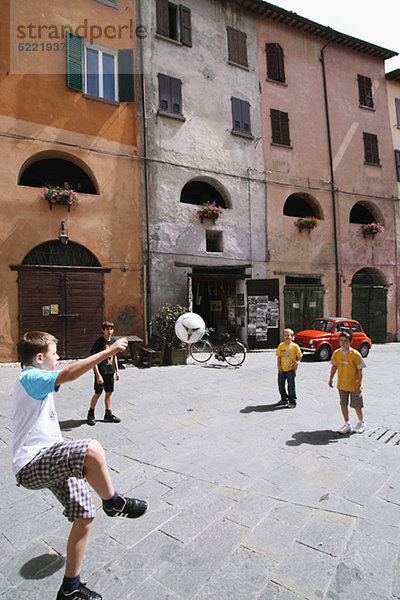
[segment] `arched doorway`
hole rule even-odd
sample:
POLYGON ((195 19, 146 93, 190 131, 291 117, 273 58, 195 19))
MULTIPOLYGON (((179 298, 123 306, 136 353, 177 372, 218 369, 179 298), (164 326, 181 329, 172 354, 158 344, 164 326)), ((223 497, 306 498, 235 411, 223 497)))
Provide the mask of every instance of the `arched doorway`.
POLYGON ((25 257, 21 265, 12 265, 11 269, 18 271, 19 336, 30 330, 43 330, 52 333, 58 340, 58 353, 61 358, 78 358, 88 355, 92 344, 99 332, 104 315, 104 272, 110 272, 110 268, 101 267, 95 256, 86 248, 73 242, 63 245, 58 241, 48 241, 32 249, 25 257))
POLYGON ((387 282, 385 276, 379 269, 368 267, 356 272, 352 280, 352 317, 360 322, 368 335, 374 343, 385 343, 387 332, 387 282))

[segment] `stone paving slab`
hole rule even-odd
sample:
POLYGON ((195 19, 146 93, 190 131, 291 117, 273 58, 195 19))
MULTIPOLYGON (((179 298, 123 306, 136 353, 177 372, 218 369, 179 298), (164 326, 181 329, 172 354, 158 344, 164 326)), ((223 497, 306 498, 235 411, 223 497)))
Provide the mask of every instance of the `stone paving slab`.
MULTIPOLYGON (((74 439, 95 437, 104 445, 114 485, 119 491, 150 500, 150 509, 143 518, 133 521, 106 518, 95 495, 97 511, 81 576, 108 600, 400 600, 400 448, 373 437, 377 427, 400 431, 400 380, 386 377, 386 364, 400 364, 400 344, 375 345, 368 358, 364 379, 367 431, 362 435, 339 436, 335 430, 342 424, 337 392, 327 387, 330 365, 307 357, 301 363, 297 381, 299 404, 295 410, 277 408, 276 361, 274 351, 250 353, 241 369, 206 367, 190 362, 185 366, 138 369, 129 364, 123 369, 113 397, 113 409, 122 419, 120 424, 104 424, 102 399, 96 412, 96 427, 87 427, 85 419, 93 385, 92 373, 62 388, 55 399, 64 436, 74 439)), ((0 365, 0 598, 6 600, 54 600, 62 578, 66 537, 70 528, 56 500, 49 491, 35 492, 16 487, 10 468, 12 437, 12 388, 19 372, 19 365, 0 365)))

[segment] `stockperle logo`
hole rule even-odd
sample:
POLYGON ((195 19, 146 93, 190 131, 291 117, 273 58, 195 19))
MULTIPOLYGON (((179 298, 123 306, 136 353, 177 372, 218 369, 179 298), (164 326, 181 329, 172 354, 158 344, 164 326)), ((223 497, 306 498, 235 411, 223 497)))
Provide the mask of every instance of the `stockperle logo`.
POLYGON ((132 43, 135 38, 142 38, 146 36, 145 27, 137 26, 131 17, 120 23, 106 22, 97 22, 85 17, 79 23, 69 15, 62 14, 61 8, 44 10, 38 11, 37 20, 31 18, 27 19, 20 1, 12 1, 11 5, 10 24, 10 68, 11 74, 61 74, 65 73, 66 36, 68 31, 84 39, 86 44, 99 46, 112 49, 124 49, 132 47, 132 43), (51 20, 50 16, 55 17, 51 20))

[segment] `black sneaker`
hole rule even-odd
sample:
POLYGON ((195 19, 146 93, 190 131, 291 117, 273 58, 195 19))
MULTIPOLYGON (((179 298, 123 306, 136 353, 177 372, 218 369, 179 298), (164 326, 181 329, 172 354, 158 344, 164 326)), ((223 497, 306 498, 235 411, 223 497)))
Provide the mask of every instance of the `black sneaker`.
POLYGON ((93 408, 88 410, 87 420, 87 424, 91 426, 94 426, 95 424, 95 417, 93 408))
POLYGON ((298 403, 293 402, 289 402, 287 405, 288 408, 296 408, 297 404, 298 403))
POLYGON ((120 508, 116 508, 106 509, 103 504, 103 509, 108 516, 113 517, 117 516, 129 518, 137 518, 143 515, 147 510, 149 505, 147 501, 131 498, 126 498, 122 496, 119 496, 116 502, 122 506, 120 508))
POLYGON ((86 583, 79 582, 79 588, 71 592, 65 593, 61 587, 58 593, 56 600, 102 600, 102 596, 91 590, 86 587, 86 583))
POLYGON ((106 412, 104 416, 104 421, 109 422, 118 423, 122 420, 110 412, 106 412))
POLYGON ((278 406, 287 406, 288 404, 288 400, 284 400, 282 399, 275 405, 278 406))

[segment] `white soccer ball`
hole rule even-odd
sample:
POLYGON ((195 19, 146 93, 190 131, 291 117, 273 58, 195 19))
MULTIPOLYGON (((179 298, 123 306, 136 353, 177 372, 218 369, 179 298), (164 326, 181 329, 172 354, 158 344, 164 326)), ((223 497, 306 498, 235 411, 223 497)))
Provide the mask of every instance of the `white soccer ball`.
POLYGON ((180 316, 175 323, 175 332, 177 337, 182 341, 190 344, 199 341, 204 335, 206 327, 205 323, 201 316, 195 313, 188 312, 180 316))

